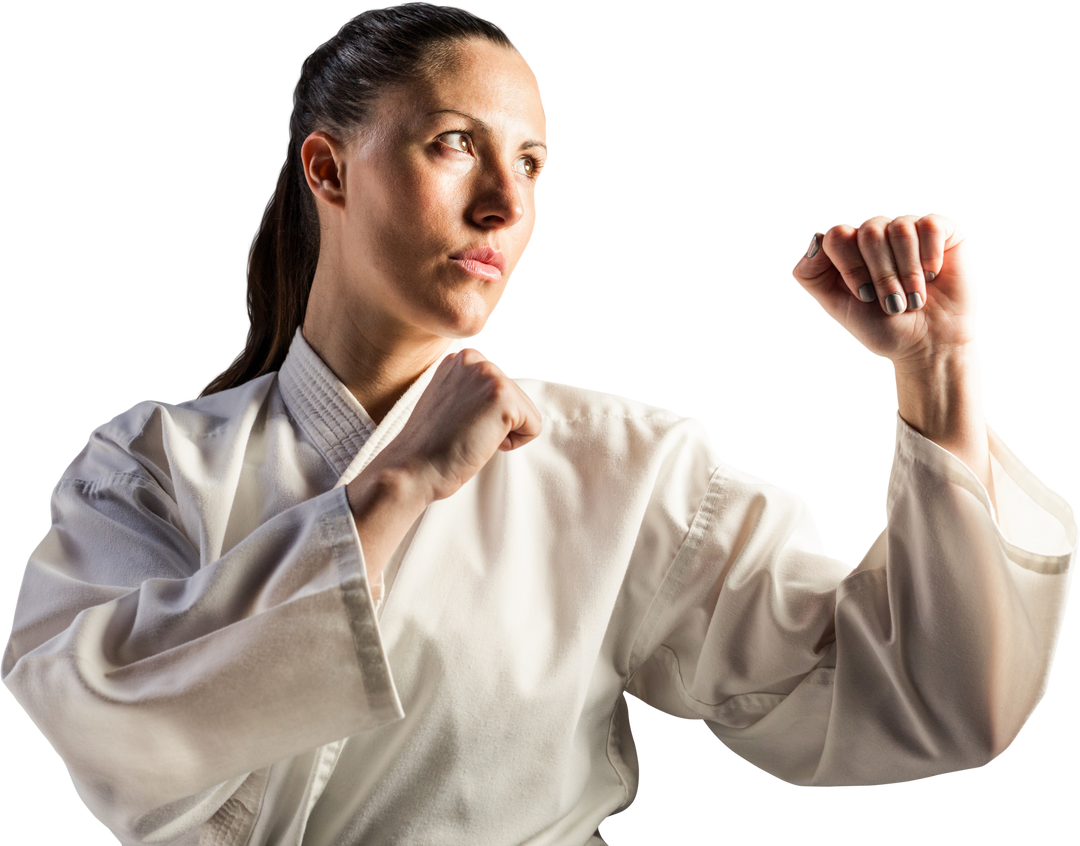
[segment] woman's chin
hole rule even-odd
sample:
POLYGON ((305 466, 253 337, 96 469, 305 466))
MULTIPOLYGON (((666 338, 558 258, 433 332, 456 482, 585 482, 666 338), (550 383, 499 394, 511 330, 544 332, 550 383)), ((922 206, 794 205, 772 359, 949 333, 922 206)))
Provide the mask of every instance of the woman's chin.
POLYGON ((469 338, 479 334, 486 324, 487 320, 487 315, 480 317, 476 316, 455 320, 444 324, 443 331, 439 333, 445 337, 457 340, 469 338))
POLYGON ((452 304, 445 308, 439 316, 440 334, 447 338, 462 339, 477 335, 485 326, 495 307, 495 303, 489 303, 484 297, 470 296, 452 304))

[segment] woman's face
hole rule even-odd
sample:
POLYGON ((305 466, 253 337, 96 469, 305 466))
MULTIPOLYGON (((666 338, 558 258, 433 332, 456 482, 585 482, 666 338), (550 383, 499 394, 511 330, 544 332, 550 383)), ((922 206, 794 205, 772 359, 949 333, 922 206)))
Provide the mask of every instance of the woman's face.
POLYGON ((545 156, 545 118, 535 78, 518 52, 483 41, 469 41, 454 50, 453 59, 423 79, 386 93, 377 101, 371 121, 344 149, 345 206, 337 220, 336 246, 347 291, 338 292, 363 310, 364 323, 376 317, 395 332, 418 336, 467 337, 480 331, 494 308, 531 235, 535 218, 534 189, 545 156))

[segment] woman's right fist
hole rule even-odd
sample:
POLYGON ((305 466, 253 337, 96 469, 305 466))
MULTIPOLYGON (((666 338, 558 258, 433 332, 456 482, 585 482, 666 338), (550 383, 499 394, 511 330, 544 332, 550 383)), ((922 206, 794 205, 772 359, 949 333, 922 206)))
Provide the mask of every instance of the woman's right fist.
POLYGON ((479 471, 498 450, 509 451, 524 445, 539 435, 541 430, 540 414, 528 396, 496 366, 476 350, 466 349, 446 357, 440 364, 402 431, 373 461, 369 469, 397 469, 408 473, 432 501, 449 497, 479 471))

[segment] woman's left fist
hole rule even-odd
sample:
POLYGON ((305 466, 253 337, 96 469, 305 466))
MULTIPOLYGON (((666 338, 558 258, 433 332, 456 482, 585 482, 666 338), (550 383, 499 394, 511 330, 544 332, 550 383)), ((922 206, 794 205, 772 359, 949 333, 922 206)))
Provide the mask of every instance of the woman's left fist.
POLYGON ((809 249, 794 268, 793 275, 826 311, 871 351, 897 362, 913 357, 922 358, 944 345, 954 349, 974 339, 974 292, 963 261, 963 239, 952 220, 933 214, 922 217, 871 218, 857 228, 842 224, 814 236, 809 249))

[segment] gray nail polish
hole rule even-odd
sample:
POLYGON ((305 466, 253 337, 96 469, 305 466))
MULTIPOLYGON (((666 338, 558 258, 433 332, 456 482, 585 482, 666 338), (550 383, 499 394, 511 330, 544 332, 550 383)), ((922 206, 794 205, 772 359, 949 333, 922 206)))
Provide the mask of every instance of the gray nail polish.
POLYGON ((868 303, 873 302, 876 298, 874 287, 871 283, 867 283, 858 288, 858 295, 861 301, 868 303))
POLYGON ((821 235, 819 234, 815 234, 812 239, 810 246, 806 254, 806 259, 811 259, 816 256, 820 248, 821 242, 820 243, 821 235))
POLYGON ((892 293, 885 300, 885 309, 889 315, 893 315, 901 313, 904 309, 904 299, 900 293, 892 293))
POLYGON ((922 296, 917 292, 911 292, 907 295, 908 305, 908 310, 916 310, 922 307, 923 303, 922 296))
POLYGON ((924 274, 927 282, 931 282, 935 279, 937 274, 932 271, 928 271, 924 274))

